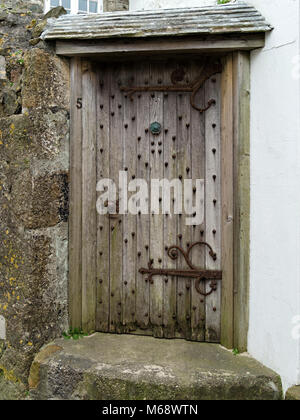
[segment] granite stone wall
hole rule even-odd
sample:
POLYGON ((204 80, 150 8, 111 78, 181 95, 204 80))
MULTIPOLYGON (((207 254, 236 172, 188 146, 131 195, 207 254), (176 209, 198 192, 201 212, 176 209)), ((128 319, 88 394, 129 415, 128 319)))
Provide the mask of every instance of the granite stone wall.
POLYGON ((0 314, 2 326, 0 338, 0 399, 26 397, 28 374, 34 355, 43 345, 61 334, 68 326, 67 292, 68 288, 68 199, 69 137, 69 65, 67 60, 56 57, 52 45, 46 45, 38 38, 41 32, 39 26, 43 21, 43 1, 0 1, 0 314))
MULTIPOLYGON (((42 0, 0 0, 0 399, 26 398, 28 386, 28 375, 33 358, 43 345, 60 336, 68 329, 68 210, 69 162, 69 100, 70 94, 69 61, 55 56, 54 45, 46 44, 39 38, 46 24, 42 0)), ((123 10, 128 7, 128 1, 110 0, 104 4, 106 11, 123 10)), ((57 17, 66 11, 59 7, 45 17, 57 17)))

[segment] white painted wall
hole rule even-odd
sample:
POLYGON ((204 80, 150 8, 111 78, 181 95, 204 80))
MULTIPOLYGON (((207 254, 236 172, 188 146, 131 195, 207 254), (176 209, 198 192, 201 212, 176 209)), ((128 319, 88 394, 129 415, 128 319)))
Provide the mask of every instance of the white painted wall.
MULTIPOLYGON (((299 334, 300 330, 300 144, 300 89, 299 70, 293 62, 300 60, 300 11, 299 0, 248 0, 248 3, 255 6, 275 28, 273 32, 267 36, 265 48, 251 53, 251 215, 250 312, 249 351, 251 355, 280 374, 285 387, 300 383, 300 339, 292 338, 292 331, 299 334), (299 324, 293 324, 293 319, 299 324)), ((216 0, 130 0, 130 10, 177 7, 191 7, 216 4, 216 0)))
POLYGON ((249 351, 254 357, 281 374, 285 388, 300 382, 300 340, 292 338, 293 318, 300 315, 300 199, 300 81, 296 74, 293 61, 299 54, 300 15, 299 0, 247 0, 256 6, 275 28, 273 32, 267 36, 266 45, 263 51, 252 52, 251 69, 251 214, 250 313, 249 351))

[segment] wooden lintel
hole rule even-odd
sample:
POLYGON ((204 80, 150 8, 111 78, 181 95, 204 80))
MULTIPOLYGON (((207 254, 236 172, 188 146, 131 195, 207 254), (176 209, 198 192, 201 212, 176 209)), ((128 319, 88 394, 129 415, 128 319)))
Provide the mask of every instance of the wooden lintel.
POLYGON ((133 54, 153 54, 188 53, 186 54, 203 52, 216 53, 251 50, 264 47, 265 43, 265 33, 259 33, 257 34, 238 35, 229 37, 219 36, 215 36, 203 38, 188 37, 182 38, 172 37, 174 38, 157 38, 137 40, 138 39, 132 39, 85 41, 66 41, 56 40, 56 51, 57 55, 68 56, 72 57, 77 56, 85 57, 96 56, 110 56, 133 54))

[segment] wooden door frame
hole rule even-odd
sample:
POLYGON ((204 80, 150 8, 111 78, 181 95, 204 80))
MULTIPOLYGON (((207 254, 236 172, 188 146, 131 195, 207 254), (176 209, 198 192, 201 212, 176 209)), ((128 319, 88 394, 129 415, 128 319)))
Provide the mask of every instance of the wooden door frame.
MULTIPOLYGON (((222 267, 223 273, 221 315, 221 344, 228 348, 237 348, 241 351, 247 351, 247 343, 249 316, 249 276, 250 230, 250 56, 249 50, 264 46, 264 35, 246 38, 234 39, 234 45, 220 39, 211 43, 207 40, 193 43, 192 48, 187 40, 185 52, 190 52, 194 55, 210 52, 218 53, 222 57, 223 69, 221 77, 221 148, 222 228, 222 267)), ((87 43, 85 48, 79 43, 58 41, 56 54, 71 57, 71 111, 70 148, 70 175, 69 268, 69 311, 71 328, 83 328, 89 332, 95 329, 96 302, 93 298, 87 303, 87 291, 93 291, 93 285, 82 285, 82 265, 81 246, 82 212, 81 208, 82 192, 82 136, 80 104, 77 99, 82 97, 82 84, 77 82, 81 78, 78 57, 82 57, 105 60, 109 49, 109 57, 130 57, 131 52, 145 54, 145 44, 136 46, 135 40, 130 44, 113 40, 103 45, 103 41, 87 43), (88 305, 88 320, 85 313, 88 305)), ((147 42, 147 53, 161 53, 161 43, 156 40, 147 42)), ((183 51, 183 44, 174 38, 168 41, 168 49, 172 43, 172 52, 183 51)))

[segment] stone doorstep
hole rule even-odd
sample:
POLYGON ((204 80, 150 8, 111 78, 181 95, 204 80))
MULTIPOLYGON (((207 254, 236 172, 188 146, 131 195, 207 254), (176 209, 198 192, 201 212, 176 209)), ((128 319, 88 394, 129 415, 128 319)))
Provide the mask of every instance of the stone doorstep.
POLYGON ((282 399, 281 379, 273 372, 246 355, 235 356, 229 351, 216 344, 197 343, 180 340, 169 340, 130 335, 117 335, 97 333, 76 341, 59 339, 44 348, 36 357, 31 369, 29 381, 31 398, 39 400, 57 399, 72 400, 278 400, 282 399))

